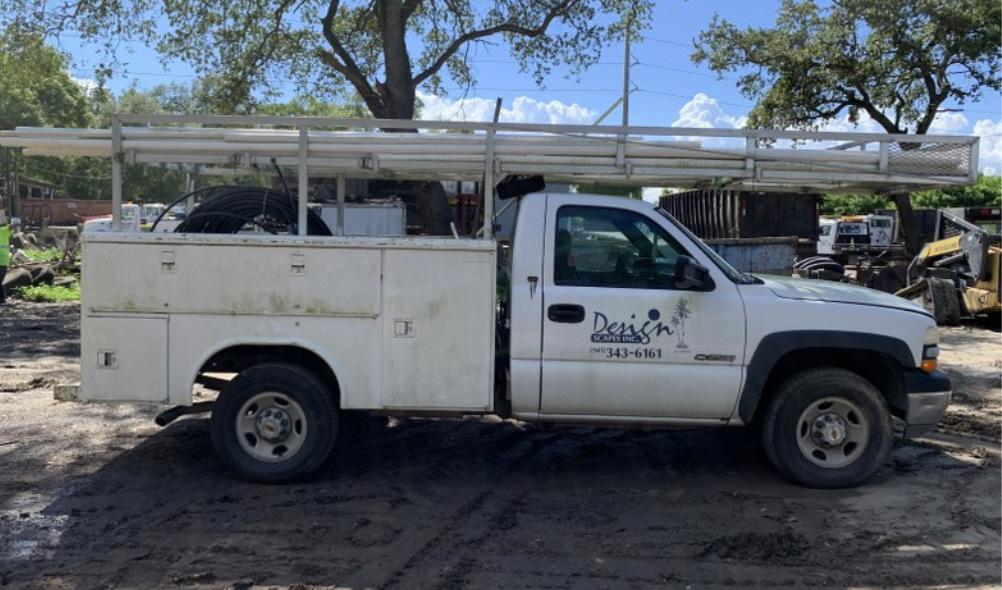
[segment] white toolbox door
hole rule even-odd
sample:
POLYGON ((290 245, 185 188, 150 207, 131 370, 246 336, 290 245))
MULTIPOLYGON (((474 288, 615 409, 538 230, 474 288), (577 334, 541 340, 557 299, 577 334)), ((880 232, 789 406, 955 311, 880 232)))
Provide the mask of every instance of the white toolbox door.
POLYGON ((167 403, 168 331, 168 317, 85 316, 82 321, 81 363, 82 371, 82 383, 80 399, 90 401, 128 401, 167 403))

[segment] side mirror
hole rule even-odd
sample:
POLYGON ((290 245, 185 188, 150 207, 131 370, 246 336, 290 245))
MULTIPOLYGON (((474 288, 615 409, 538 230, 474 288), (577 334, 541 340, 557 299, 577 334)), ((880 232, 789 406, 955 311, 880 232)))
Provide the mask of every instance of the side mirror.
POLYGON ((677 288, 698 291, 709 291, 714 288, 714 284, 707 268, 688 256, 683 255, 678 257, 675 267, 675 283, 677 288))

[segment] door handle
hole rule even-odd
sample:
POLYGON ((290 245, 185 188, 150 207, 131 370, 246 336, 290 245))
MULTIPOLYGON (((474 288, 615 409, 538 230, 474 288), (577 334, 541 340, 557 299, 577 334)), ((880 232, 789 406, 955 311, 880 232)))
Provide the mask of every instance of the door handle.
POLYGON ((585 318, 585 310, 583 306, 575 304, 552 304, 547 311, 547 316, 552 322, 569 323, 581 323, 585 318))

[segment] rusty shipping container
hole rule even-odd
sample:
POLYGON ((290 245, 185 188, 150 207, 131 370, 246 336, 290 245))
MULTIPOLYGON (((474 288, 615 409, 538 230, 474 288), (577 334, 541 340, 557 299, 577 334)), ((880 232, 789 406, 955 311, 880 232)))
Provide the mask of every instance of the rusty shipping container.
POLYGON ((733 238, 793 237, 817 240, 820 195, 718 190, 694 190, 660 197, 660 205, 702 239, 733 238))
POLYGON ((816 254, 820 195, 718 190, 712 189, 688 191, 664 196, 660 199, 661 207, 685 225, 740 271, 777 274, 790 274, 796 258, 816 254))

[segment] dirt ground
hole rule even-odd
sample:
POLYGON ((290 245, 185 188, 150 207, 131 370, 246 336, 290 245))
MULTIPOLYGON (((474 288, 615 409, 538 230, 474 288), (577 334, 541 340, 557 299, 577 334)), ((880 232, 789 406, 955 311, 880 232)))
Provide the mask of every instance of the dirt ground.
POLYGON ((1001 582, 1000 432, 1002 345, 998 332, 975 326, 944 329, 942 363, 955 380, 956 397, 942 428, 925 438, 897 444, 889 461, 870 484, 854 490, 814 491, 787 483, 771 469, 752 434, 741 430, 695 431, 627 431, 587 428, 550 431, 516 422, 361 419, 343 430, 334 457, 317 477, 307 483, 274 487, 237 482, 219 468, 210 444, 207 418, 190 416, 161 429, 152 424, 153 408, 53 402, 51 384, 78 379, 79 314, 77 305, 20 304, 0 311, 0 586, 15 588, 236 588, 265 587, 482 588, 807 587, 997 587, 1001 582))

